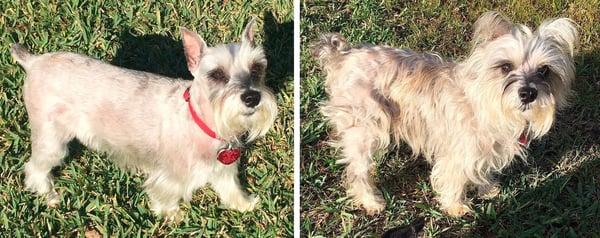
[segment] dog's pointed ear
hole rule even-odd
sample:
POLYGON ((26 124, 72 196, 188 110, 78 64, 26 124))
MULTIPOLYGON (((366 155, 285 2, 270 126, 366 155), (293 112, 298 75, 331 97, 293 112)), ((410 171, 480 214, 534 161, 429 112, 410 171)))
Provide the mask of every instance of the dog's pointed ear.
POLYGON ((503 35, 510 33, 513 27, 513 23, 505 17, 499 13, 494 11, 490 11, 481 15, 474 25, 473 29, 472 44, 474 47, 479 45, 483 43, 491 41, 503 35))
POLYGON ((248 44, 253 47, 255 46, 254 41, 254 30, 255 20, 253 17, 247 24, 243 32, 241 37, 242 41, 242 44, 248 44))
POLYGON ((575 51, 576 46, 578 43, 578 31, 575 22, 570 19, 566 18, 557 18, 559 19, 547 20, 542 23, 538 29, 538 33, 540 37, 552 40, 558 44, 561 49, 565 54, 569 54, 572 58, 576 52, 575 51))
POLYGON ((188 66, 188 70, 192 73, 195 77, 200 64, 200 61, 204 54, 207 48, 206 44, 202 38, 197 34, 191 31, 184 27, 181 27, 181 37, 183 42, 183 46, 187 64, 188 66))

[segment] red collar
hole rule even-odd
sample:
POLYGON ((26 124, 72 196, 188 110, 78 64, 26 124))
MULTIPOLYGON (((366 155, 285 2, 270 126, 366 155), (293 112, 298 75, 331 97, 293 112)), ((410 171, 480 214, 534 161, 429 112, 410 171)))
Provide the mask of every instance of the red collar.
MULTIPOLYGON (((190 86, 185 91, 183 95, 184 99, 188 104, 188 108, 191 115, 194 121, 200 128, 203 132, 209 136, 214 139, 223 140, 218 138, 215 132, 212 130, 203 122, 194 109, 190 100, 190 86)), ((217 154, 217 158, 222 164, 228 165, 236 161, 240 157, 241 153, 241 149, 237 147, 228 146, 228 147, 220 149, 217 154)))
POLYGON ((188 87, 185 91, 183 95, 185 101, 188 102, 188 107, 191 115, 194 121, 200 128, 203 132, 212 138, 217 139, 216 133, 207 126, 198 115, 194 109, 191 103, 190 98, 190 87, 188 87))

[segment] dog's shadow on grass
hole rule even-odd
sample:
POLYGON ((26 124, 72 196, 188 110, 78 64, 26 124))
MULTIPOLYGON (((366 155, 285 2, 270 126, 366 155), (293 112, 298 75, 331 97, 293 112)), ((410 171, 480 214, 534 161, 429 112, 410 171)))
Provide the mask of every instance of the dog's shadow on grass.
POLYGON ((111 62, 114 65, 126 68, 153 73, 173 78, 181 78, 191 80, 193 77, 188 70, 182 45, 181 40, 176 40, 176 36, 152 34, 137 36, 128 29, 122 32, 120 37, 121 45, 111 62))
MULTIPOLYGON (((188 70, 181 41, 177 36, 152 34, 137 36, 130 28, 122 32, 120 37, 121 45, 111 62, 114 65, 126 68, 131 69, 149 72, 174 78, 181 78, 191 80, 193 77, 188 70)), ((279 92, 285 83, 292 81, 293 69, 293 21, 279 23, 271 11, 264 12, 263 41, 262 46, 264 50, 268 61, 268 65, 266 79, 266 84, 272 88, 275 92, 279 92)))
POLYGON ((283 23, 278 22, 272 12, 265 11, 263 15, 264 19, 264 38, 263 47, 265 51, 268 62, 267 74, 266 79, 266 84, 272 88, 276 92, 280 91, 286 82, 290 82, 293 81, 293 55, 294 50, 293 43, 293 21, 281 22, 283 23))

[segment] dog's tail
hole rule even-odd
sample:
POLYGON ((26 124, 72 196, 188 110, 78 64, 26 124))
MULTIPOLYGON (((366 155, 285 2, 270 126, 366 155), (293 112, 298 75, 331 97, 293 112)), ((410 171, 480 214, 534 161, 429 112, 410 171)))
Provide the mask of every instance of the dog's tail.
POLYGON ((26 48, 17 43, 16 43, 11 46, 11 47, 10 51, 12 56, 23 68, 28 69, 31 63, 32 59, 34 55, 29 52, 26 48))
POLYGON ((324 65, 334 59, 339 55, 341 51, 348 50, 349 47, 345 38, 338 33, 329 33, 321 35, 320 40, 313 45, 311 50, 313 57, 319 60, 320 64, 324 65))

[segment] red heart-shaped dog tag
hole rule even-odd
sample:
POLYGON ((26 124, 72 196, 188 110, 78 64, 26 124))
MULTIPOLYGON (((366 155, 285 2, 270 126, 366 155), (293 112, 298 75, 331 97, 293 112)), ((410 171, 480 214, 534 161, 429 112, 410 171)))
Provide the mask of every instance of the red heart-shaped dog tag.
POLYGON ((241 155, 241 151, 240 148, 233 148, 231 149, 224 149, 220 151, 219 152, 217 158, 220 162, 226 165, 228 165, 235 162, 240 156, 241 155))

